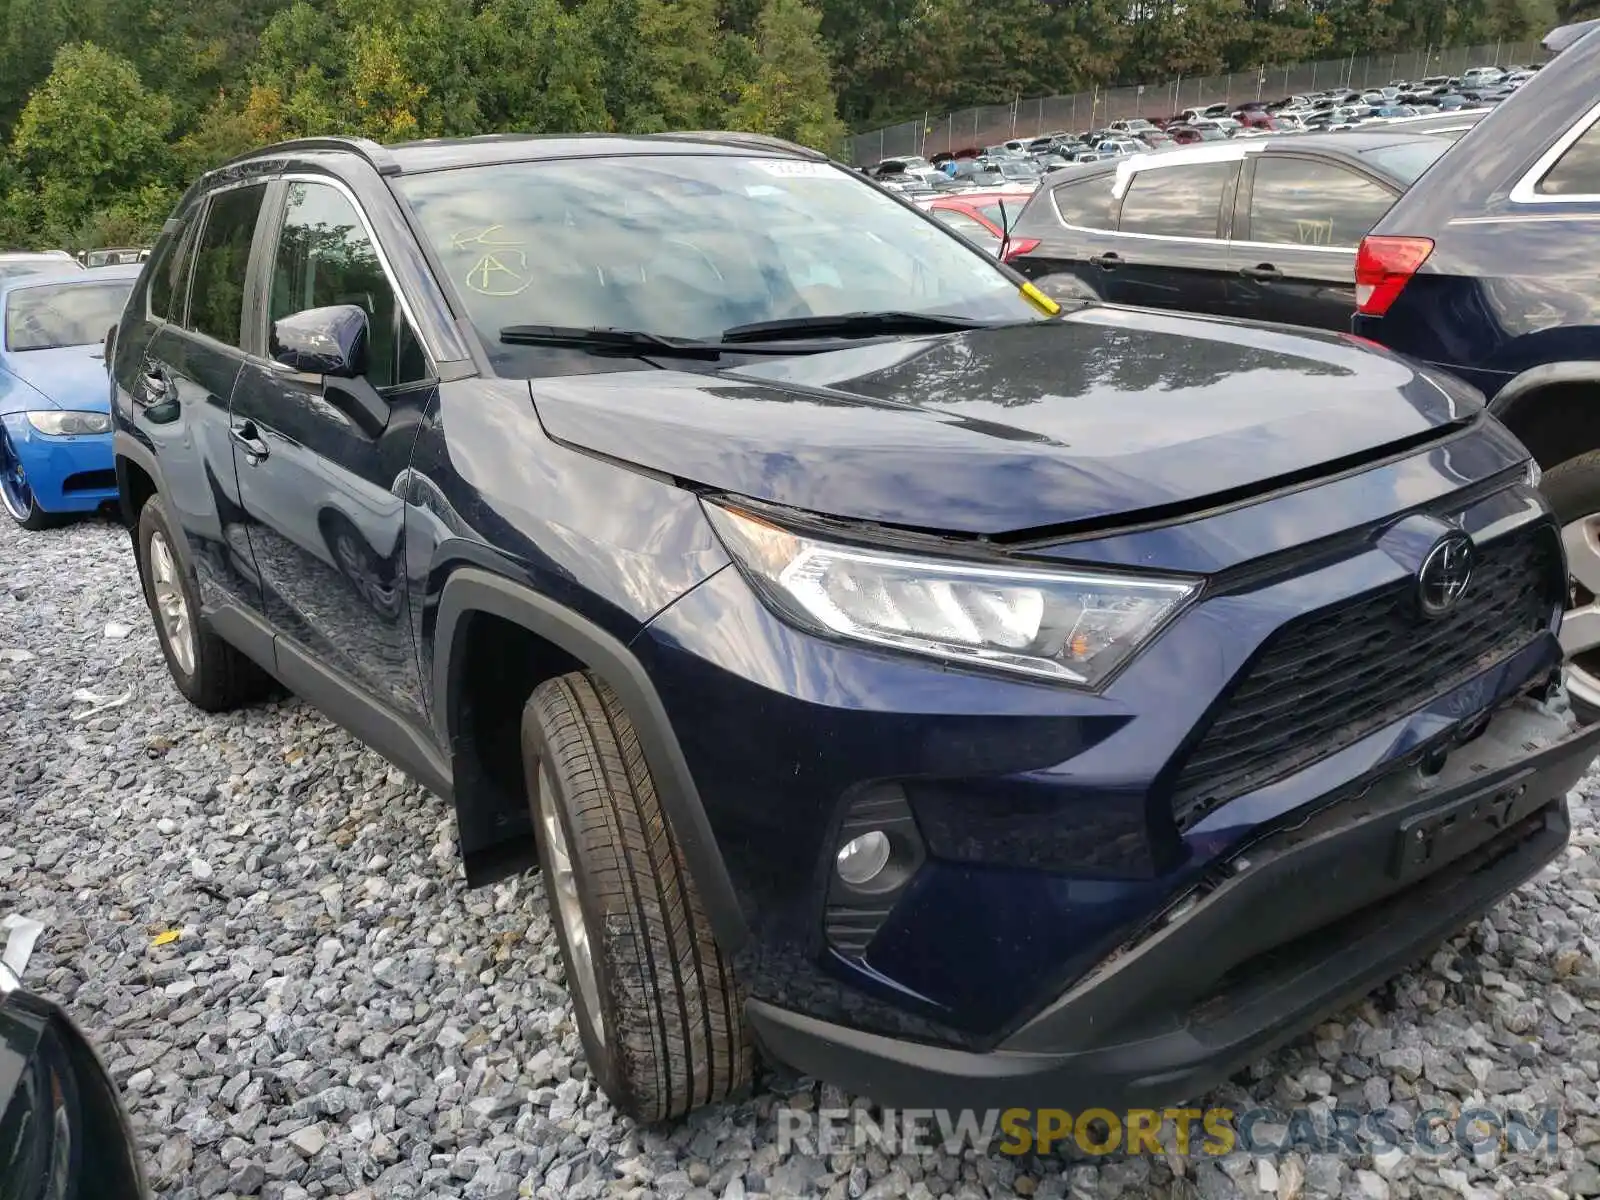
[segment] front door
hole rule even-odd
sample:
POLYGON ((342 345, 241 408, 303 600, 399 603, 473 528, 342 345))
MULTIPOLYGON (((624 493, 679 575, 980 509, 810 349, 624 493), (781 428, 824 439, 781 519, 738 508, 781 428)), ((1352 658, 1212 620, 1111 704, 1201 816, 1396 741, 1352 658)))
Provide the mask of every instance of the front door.
POLYGON ((240 489, 252 548, 263 582, 268 616, 278 631, 320 666, 334 670, 400 715, 421 720, 423 708, 407 606, 403 560, 405 479, 419 418, 432 392, 431 370, 401 309, 368 227, 350 193, 330 179, 288 179, 266 277, 266 311, 256 333, 264 353, 246 367, 234 392, 230 415, 240 489), (273 322, 308 309, 354 304, 368 315, 365 379, 382 399, 380 416, 350 398, 361 383, 292 371, 270 361, 273 322))
POLYGON ((1235 219, 1226 310, 1229 315, 1347 332, 1355 310, 1355 258, 1360 241, 1396 200, 1396 194, 1374 180, 1335 163, 1287 154, 1255 155, 1241 188, 1235 219))

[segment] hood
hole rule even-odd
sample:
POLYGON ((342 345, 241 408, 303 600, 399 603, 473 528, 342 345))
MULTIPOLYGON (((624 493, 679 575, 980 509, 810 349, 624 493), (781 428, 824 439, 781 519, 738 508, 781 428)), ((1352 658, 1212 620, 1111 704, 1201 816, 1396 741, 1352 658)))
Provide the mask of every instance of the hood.
POLYGON ((867 344, 827 353, 763 360, 726 372, 623 372, 533 381, 534 402, 547 433, 559 440, 695 484, 828 516, 968 535, 996 535, 1090 523, 1146 519, 1323 469, 1334 470, 1420 440, 1482 407, 1473 393, 1443 387, 1396 356, 1344 336, 1092 305, 1050 322, 867 344))
POLYGON ((8 353, 0 362, 5 369, 31 386, 58 407, 82 411, 109 412, 110 385, 100 344, 8 353))

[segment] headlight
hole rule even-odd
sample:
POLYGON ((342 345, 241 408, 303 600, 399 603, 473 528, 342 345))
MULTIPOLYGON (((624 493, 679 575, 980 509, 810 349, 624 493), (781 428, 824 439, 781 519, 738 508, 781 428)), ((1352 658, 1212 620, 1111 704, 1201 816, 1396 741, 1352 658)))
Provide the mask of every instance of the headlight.
POLYGON ((1010 671, 1080 686, 1094 687, 1122 664, 1161 627, 1198 588, 1188 581, 1016 566, 991 566, 884 552, 822 542, 710 502, 705 509, 724 544, 758 592, 774 610, 801 628, 948 661, 1010 671))
POLYGON ((45 435, 60 436, 105 433, 111 430, 111 420, 108 414, 78 411, 45 410, 27 412, 27 419, 34 429, 45 435))

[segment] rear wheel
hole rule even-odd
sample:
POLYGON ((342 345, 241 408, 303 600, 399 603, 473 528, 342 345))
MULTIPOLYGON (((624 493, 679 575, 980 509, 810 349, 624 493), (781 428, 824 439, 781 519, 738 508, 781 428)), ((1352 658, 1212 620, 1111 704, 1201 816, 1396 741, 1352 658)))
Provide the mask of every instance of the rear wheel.
POLYGON ((40 509, 27 480, 23 466, 3 428, 0 428, 0 503, 14 522, 24 529, 35 531, 48 528, 58 523, 59 518, 40 509))
POLYGON ((1600 720, 1600 451, 1593 451, 1557 465, 1543 476, 1542 489, 1562 525, 1569 570, 1569 605, 1563 621, 1561 640, 1568 657, 1565 672, 1568 691, 1576 714, 1588 724, 1600 720))
POLYGON ((665 1119, 723 1099, 749 1082, 752 1054, 733 972, 717 945, 692 880, 661 811, 656 790, 631 722, 611 688, 589 673, 574 673, 542 684, 527 701, 522 722, 522 748, 527 792, 538 831, 540 861, 582 1041, 596 1080, 618 1108, 643 1123, 665 1119))
POLYGON ((137 529, 138 560, 142 584, 169 672, 180 692, 194 705, 208 712, 229 711, 259 698, 270 688, 270 679, 253 661, 212 632, 203 622, 195 581, 177 553, 174 531, 158 495, 148 499, 140 513, 137 529))

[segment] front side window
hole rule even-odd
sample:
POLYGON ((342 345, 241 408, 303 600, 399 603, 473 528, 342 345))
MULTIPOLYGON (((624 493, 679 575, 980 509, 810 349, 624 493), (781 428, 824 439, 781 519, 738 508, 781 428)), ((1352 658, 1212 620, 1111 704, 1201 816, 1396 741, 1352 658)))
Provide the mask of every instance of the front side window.
POLYGON ((1112 213, 1112 179, 1110 175, 1101 174, 1058 185, 1053 189, 1053 197, 1063 221, 1069 225, 1092 230, 1109 230, 1114 228, 1112 213))
POLYGON ((1119 229, 1123 232, 1214 239, 1217 235, 1218 215, 1224 190, 1237 173, 1238 165, 1234 162, 1194 164, 1145 170, 1134 176, 1123 200, 1119 229))
POLYGON ((221 191, 212 197, 201 236, 198 241, 189 298, 187 327, 232 347, 240 345, 244 296, 252 241, 266 189, 264 183, 221 191))
POLYGON ((1335 164, 1284 156, 1258 156, 1250 208, 1250 241, 1285 245, 1355 247, 1392 205, 1396 196, 1376 183, 1335 164))
POLYGON ((1589 196, 1600 195, 1600 121, 1596 121, 1563 154, 1537 186, 1537 192, 1542 195, 1561 196, 1589 196))
POLYGON ((103 341, 109 328, 119 321, 133 284, 131 280, 89 284, 70 283, 19 288, 10 292, 5 315, 5 348, 9 353, 98 344, 103 341))
POLYGON ((720 155, 662 155, 625 158, 572 159, 465 167, 403 177, 398 182, 499 371, 535 375, 550 360, 499 343, 500 329, 519 324, 635 330, 671 337, 716 339, 728 328, 757 322, 869 312, 916 312, 998 322, 1042 319, 996 262, 849 172, 826 163, 720 155))
POLYGON ((399 336, 404 323, 399 314, 395 295, 354 204, 339 189, 327 184, 298 182, 290 184, 284 220, 275 255, 269 295, 268 316, 272 322, 308 309, 348 304, 363 308, 369 320, 367 378, 376 388, 418 380, 425 371, 416 353, 402 353, 401 343, 414 352, 415 339, 399 336))

